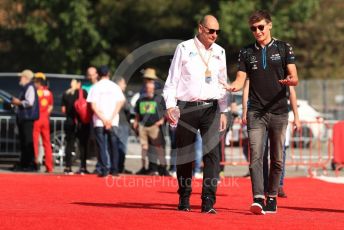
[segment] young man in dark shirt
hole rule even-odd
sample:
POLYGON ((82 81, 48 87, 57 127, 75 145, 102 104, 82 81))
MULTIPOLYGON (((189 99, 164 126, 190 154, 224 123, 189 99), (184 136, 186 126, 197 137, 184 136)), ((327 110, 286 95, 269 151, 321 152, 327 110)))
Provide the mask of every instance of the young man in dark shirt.
MULTIPOLYGON (((134 129, 139 129, 139 134, 142 152, 142 168, 137 174, 143 174, 147 173, 145 168, 146 166, 146 160, 149 144, 151 144, 155 148, 160 164, 158 170, 160 175, 168 176, 169 174, 166 168, 165 150, 164 148, 165 142, 163 134, 160 127, 164 124, 164 112, 166 107, 164 99, 160 96, 155 94, 155 86, 153 81, 147 81, 145 84, 145 93, 137 102, 135 108, 136 116, 134 124, 134 129)), ((156 171, 151 173, 156 174, 156 171)))
POLYGON ((226 85, 227 90, 234 91, 241 90, 247 77, 250 81, 249 92, 249 101, 247 118, 251 157, 250 160, 250 169, 253 197, 253 202, 250 209, 254 214, 277 213, 277 203, 276 199, 283 165, 282 160, 283 147, 288 121, 288 109, 287 98, 289 97, 288 86, 296 86, 298 82, 298 78, 295 63, 295 59, 292 47, 287 43, 274 39, 271 35, 272 23, 271 16, 266 11, 256 11, 249 17, 249 26, 257 42, 242 49, 239 55, 239 67, 235 81, 230 85, 226 85), (268 197, 265 205, 263 171, 263 148, 267 131, 270 142, 270 156, 271 162, 270 167, 268 197))

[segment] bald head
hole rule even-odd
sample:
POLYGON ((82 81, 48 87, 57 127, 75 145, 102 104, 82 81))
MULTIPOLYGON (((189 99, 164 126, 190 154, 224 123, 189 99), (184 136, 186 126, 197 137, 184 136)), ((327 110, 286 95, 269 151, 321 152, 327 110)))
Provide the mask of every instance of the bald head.
POLYGON ((86 76, 87 74, 87 79, 93 84, 95 84, 98 80, 98 76, 97 69, 94 67, 92 66, 88 68, 87 71, 86 76))
POLYGON ((212 26, 216 27, 217 29, 219 28, 219 24, 217 19, 212 15, 206 15, 201 19, 200 24, 207 26, 207 27, 212 26))
POLYGON ((201 20, 199 24, 197 37, 202 44, 206 47, 206 49, 210 48, 211 45, 216 41, 219 31, 219 24, 217 19, 212 15, 205 15, 201 20))

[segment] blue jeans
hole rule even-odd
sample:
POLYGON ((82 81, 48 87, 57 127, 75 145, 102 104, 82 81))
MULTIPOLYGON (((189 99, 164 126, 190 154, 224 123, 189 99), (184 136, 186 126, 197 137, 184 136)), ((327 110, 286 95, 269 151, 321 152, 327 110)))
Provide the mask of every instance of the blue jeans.
POLYGON ((118 153, 119 157, 118 164, 118 170, 119 172, 123 172, 125 167, 125 158, 127 151, 127 144, 130 131, 130 129, 128 125, 122 125, 120 124, 118 128, 118 139, 119 137, 118 145, 118 153))
POLYGON ((199 131, 196 136, 195 147, 195 158, 194 173, 200 173, 201 171, 201 166, 203 154, 202 147, 202 139, 199 131))
POLYGON ((112 128, 108 130, 107 130, 103 127, 95 127, 95 134, 97 143, 99 150, 99 169, 100 173, 110 173, 108 172, 118 173, 118 145, 119 139, 117 135, 118 131, 118 127, 112 126, 112 128))

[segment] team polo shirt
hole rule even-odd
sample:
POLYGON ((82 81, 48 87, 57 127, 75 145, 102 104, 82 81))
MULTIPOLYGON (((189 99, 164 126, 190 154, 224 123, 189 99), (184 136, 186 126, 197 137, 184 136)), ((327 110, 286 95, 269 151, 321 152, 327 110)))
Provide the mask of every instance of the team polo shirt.
POLYGON ((287 87, 278 82, 280 80, 285 78, 287 74, 286 71, 286 65, 295 63, 295 58, 292 47, 288 43, 274 39, 263 48, 257 42, 246 47, 240 50, 238 62, 238 70, 246 73, 250 81, 249 94, 249 101, 248 110, 253 111, 268 112, 278 114, 288 113, 287 94, 287 87))
POLYGON ((53 95, 50 90, 46 87, 44 86, 42 86, 37 89, 37 93, 39 101, 40 118, 48 118, 49 116, 49 107, 53 105, 53 95))

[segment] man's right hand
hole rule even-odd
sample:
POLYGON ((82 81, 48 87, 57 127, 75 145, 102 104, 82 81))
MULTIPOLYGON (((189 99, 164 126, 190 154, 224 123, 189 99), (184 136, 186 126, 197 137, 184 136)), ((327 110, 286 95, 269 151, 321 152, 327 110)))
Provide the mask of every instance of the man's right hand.
POLYGON ((110 130, 112 127, 112 121, 110 120, 107 120, 103 121, 104 128, 107 130, 110 130))
POLYGON ((173 112, 175 108, 174 107, 170 107, 172 108, 167 109, 166 116, 167 119, 170 124, 174 124, 178 121, 174 118, 173 113, 173 112))
POLYGON ((13 97, 11 102, 13 105, 20 106, 21 104, 21 102, 18 98, 14 97, 13 97))
POLYGON ((240 87, 236 86, 234 81, 232 84, 228 84, 228 83, 222 80, 219 80, 219 81, 227 91, 234 92, 236 92, 240 90, 240 87))

